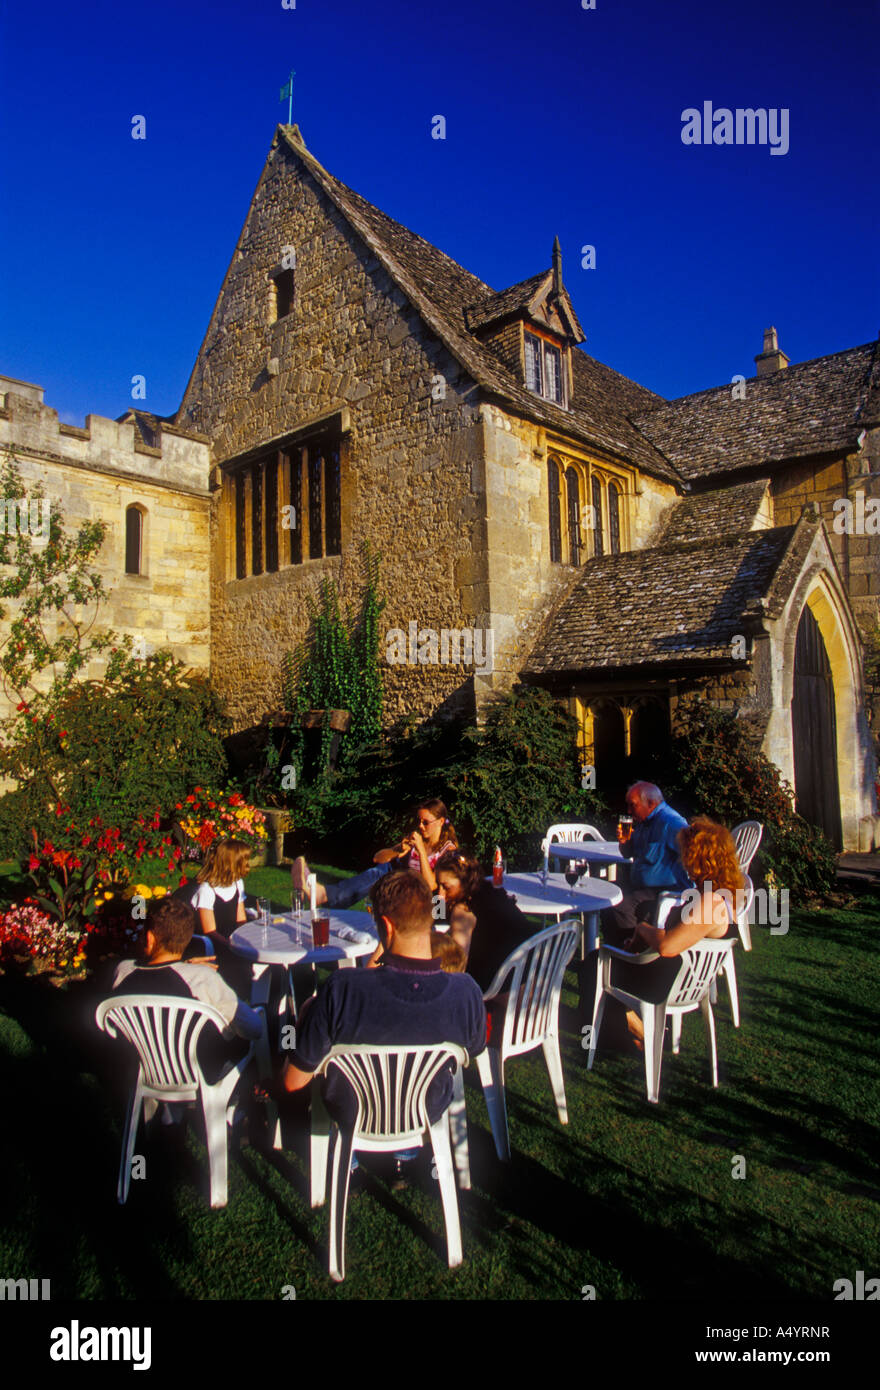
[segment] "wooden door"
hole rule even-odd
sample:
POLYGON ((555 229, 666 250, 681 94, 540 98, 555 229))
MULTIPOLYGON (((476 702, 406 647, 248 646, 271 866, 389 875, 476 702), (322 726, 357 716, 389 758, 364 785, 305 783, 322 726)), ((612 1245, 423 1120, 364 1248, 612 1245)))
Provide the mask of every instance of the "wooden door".
POLYGON ((820 629, 810 609, 805 607, 799 623, 796 640, 793 696, 791 710, 795 777, 796 810, 805 819, 823 830, 838 851, 842 845, 836 742, 837 738, 835 700, 830 664, 820 629))

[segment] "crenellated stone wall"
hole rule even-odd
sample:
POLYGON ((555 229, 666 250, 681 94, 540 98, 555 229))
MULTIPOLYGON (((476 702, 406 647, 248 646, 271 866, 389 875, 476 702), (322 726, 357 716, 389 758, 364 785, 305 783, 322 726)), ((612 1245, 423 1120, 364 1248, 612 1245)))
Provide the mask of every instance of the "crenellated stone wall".
MULTIPOLYGON (((100 625, 143 640, 147 647, 169 647, 177 658, 193 668, 207 670, 210 665, 209 584, 210 444, 172 426, 161 427, 158 448, 142 444, 132 425, 89 414, 84 429, 59 423, 57 412, 43 404, 42 388, 0 377, 0 453, 12 453, 26 485, 41 480, 50 506, 62 508, 68 531, 87 520, 104 520, 109 529, 95 566, 109 592, 109 601, 100 609, 100 625), (125 574, 127 507, 138 506, 143 519, 142 572, 136 575, 125 574)), ((97 678, 103 673, 103 663, 96 662, 87 674, 97 678)))

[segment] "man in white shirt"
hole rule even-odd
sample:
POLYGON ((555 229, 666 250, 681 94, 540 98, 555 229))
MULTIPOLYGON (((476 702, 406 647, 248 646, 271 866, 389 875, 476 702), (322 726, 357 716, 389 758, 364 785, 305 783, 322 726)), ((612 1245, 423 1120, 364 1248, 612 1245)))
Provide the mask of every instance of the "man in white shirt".
POLYGON ((217 1009, 227 1025, 220 1034, 208 1026, 201 1034, 199 1047, 199 1061, 209 1081, 214 1079, 211 1073, 218 1072, 226 1061, 239 1059, 246 1050, 248 1041, 258 1039, 263 1027, 261 1016, 240 999, 217 973, 216 964, 197 959, 184 961, 182 956, 192 937, 196 922, 192 908, 178 899, 166 896, 151 911, 146 922, 146 961, 121 961, 114 976, 114 995, 141 994, 196 999, 217 1009))

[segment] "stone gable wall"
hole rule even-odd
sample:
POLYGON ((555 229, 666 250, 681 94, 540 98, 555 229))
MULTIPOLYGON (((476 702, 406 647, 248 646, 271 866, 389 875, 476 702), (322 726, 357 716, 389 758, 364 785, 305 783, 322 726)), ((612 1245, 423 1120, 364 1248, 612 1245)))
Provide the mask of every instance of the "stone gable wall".
MULTIPOLYGON (((280 658, 300 643, 308 629, 308 596, 316 597, 324 577, 338 583, 343 608, 359 600, 362 582, 360 544, 367 540, 381 555, 381 588, 388 602, 380 625, 380 657, 385 658, 387 630, 484 628, 488 606, 483 515, 484 473, 476 395, 473 384, 424 325, 400 290, 292 152, 277 145, 261 180, 209 332, 182 405, 179 421, 211 434, 221 463, 297 430, 303 423, 348 408, 350 425, 342 450, 342 555, 284 565, 276 574, 236 580, 231 562, 230 489, 218 489, 212 523, 212 623, 214 680, 238 728, 281 706, 280 658), (281 261, 286 245, 296 250, 296 291, 292 313, 272 323, 270 273, 281 261), (265 371, 270 358, 278 362, 277 376, 265 371)), ((419 664, 385 666, 386 719, 473 704, 473 667, 419 664)))

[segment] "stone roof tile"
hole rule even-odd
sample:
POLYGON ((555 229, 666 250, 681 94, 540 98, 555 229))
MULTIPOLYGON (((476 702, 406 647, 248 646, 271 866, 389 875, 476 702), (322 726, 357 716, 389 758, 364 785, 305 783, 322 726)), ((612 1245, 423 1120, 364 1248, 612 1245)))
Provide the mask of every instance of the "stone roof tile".
POLYGON ((611 669, 647 666, 680 666, 698 662, 732 661, 731 639, 752 629, 755 607, 765 596, 800 527, 787 526, 751 532, 731 538, 637 551, 590 560, 584 565, 576 585, 546 621, 522 670, 525 676, 571 675, 611 669))
POLYGON ((745 398, 736 400, 730 384, 656 405, 634 417, 636 424, 687 480, 697 481, 747 468, 762 468, 779 461, 815 454, 854 450, 860 429, 880 415, 880 342, 874 342, 799 364, 745 382, 745 398))

